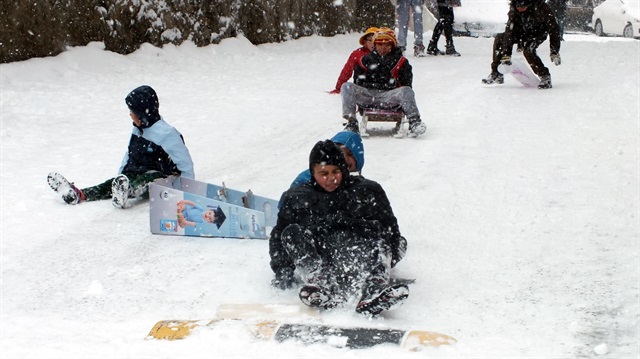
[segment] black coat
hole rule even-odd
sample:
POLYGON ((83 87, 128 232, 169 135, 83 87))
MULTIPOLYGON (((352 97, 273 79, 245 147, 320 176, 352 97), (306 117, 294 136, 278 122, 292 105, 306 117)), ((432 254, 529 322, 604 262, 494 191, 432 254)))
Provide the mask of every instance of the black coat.
POLYGON ((403 55, 401 50, 396 47, 388 54, 384 56, 379 55, 375 50, 361 58, 359 65, 354 68, 354 83, 365 88, 383 90, 391 90, 401 86, 412 86, 412 68, 408 61, 403 55))
POLYGON ((282 197, 282 205, 279 210, 277 224, 272 230, 269 245, 271 260, 270 264, 273 271, 277 273, 283 268, 288 267, 295 270, 295 265, 285 250, 281 238, 282 231, 291 224, 298 224, 315 235, 325 238, 339 238, 343 236, 357 236, 373 240, 385 241, 391 249, 392 266, 402 258, 406 249, 406 239, 401 236, 397 222, 385 192, 379 184, 360 176, 349 176, 343 180, 343 185, 333 192, 326 192, 317 185, 308 182, 301 186, 286 191, 282 197), (341 235, 335 236, 336 231, 341 235))
POLYGON ((507 54, 511 54, 511 49, 514 44, 518 44, 522 48, 536 48, 546 40, 547 36, 549 37, 550 49, 550 54, 558 54, 560 50, 561 40, 560 29, 554 16, 548 4, 541 0, 534 0, 532 4, 523 12, 519 12, 515 7, 513 3, 511 3, 506 26, 503 38, 503 48, 507 50, 507 54))

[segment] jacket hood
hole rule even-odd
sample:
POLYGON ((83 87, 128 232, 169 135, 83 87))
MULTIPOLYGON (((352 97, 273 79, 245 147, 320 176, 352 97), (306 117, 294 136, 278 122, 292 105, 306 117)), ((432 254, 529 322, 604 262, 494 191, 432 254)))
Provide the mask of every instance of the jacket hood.
POLYGON ((364 148, 361 136, 360 135, 350 131, 341 131, 331 138, 333 142, 344 145, 351 151, 354 156, 356 160, 356 167, 358 172, 361 172, 365 162, 364 152, 364 148))
POLYGON ((149 86, 144 85, 135 89, 128 94, 125 100, 128 107, 140 120, 142 124, 142 128, 148 128, 161 119, 159 112, 159 101, 156 92, 149 86))

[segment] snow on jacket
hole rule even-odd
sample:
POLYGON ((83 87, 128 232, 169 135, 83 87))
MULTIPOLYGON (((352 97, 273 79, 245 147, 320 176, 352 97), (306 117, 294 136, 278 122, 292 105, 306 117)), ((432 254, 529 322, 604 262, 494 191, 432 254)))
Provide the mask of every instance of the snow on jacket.
POLYGON ((275 273, 287 267, 295 270, 295 265, 284 248, 281 239, 282 231, 291 224, 298 224, 315 235, 324 235, 324 238, 335 238, 344 235, 352 237, 359 236, 372 240, 386 241, 391 249, 392 261, 392 267, 403 257, 406 249, 406 240, 400 233, 397 221, 385 192, 379 184, 360 176, 350 175, 343 179, 343 185, 333 192, 327 192, 312 181, 286 191, 283 195, 276 226, 272 229, 269 242, 270 266, 275 273), (326 233, 339 234, 337 237, 326 233))
POLYGON ((340 92, 341 87, 344 83, 349 81, 352 77, 355 69, 358 65, 361 58, 365 55, 371 52, 364 46, 355 50, 351 53, 340 74, 336 83, 335 91, 336 90, 340 92))
POLYGON ((412 68, 407 59, 404 57, 400 48, 396 47, 391 52, 384 56, 379 55, 376 50, 362 57, 359 64, 354 71, 354 83, 369 89, 386 90, 391 90, 403 86, 412 86, 412 68))
MULTIPOLYGON (((364 148, 361 136, 351 131, 340 131, 330 139, 336 143, 346 146, 354 156, 356 161, 356 171, 361 174, 365 162, 364 153, 364 148)), ((311 179, 311 173, 309 169, 302 171, 291 184, 290 189, 301 185, 307 182, 311 179)))
POLYGON ((533 0, 532 4, 523 12, 518 11, 512 1, 510 5, 507 22, 503 38, 503 48, 507 50, 507 55, 511 55, 513 44, 517 44, 524 48, 534 48, 542 44, 549 36, 550 54, 559 54, 561 43, 561 38, 560 29, 557 23, 554 15, 549 5, 542 0, 533 0))
POLYGON ((184 142, 183 136, 173 127, 161 118, 148 127, 140 129, 134 126, 127 151, 124 156, 119 172, 121 174, 141 174, 151 170, 162 172, 166 175, 178 175, 193 179, 195 178, 194 165, 189 152, 184 142))

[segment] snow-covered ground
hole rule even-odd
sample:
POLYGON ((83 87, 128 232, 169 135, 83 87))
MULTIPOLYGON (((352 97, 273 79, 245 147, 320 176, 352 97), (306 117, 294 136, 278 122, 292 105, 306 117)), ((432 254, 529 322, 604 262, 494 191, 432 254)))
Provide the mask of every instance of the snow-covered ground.
MULTIPOLYGON (((255 47, 243 38, 230 39, 201 49, 189 44, 159 48, 145 46, 128 57, 103 51, 99 43, 72 49, 58 56, 0 65, 1 105, 1 358, 62 358, 367 357, 420 358, 424 357, 633 358, 639 357, 639 205, 640 41, 567 34, 562 45, 562 66, 552 66, 553 90, 525 89, 508 76, 503 86, 486 87, 479 81, 489 73, 492 38, 455 38, 460 57, 409 58, 414 70, 414 88, 428 132, 418 139, 366 138, 366 165, 362 174, 384 185, 409 246, 407 256, 395 269, 397 276, 417 278, 406 305, 371 322, 345 309, 322 316, 324 323, 433 330, 457 337, 457 345, 413 353, 387 345, 359 351, 320 345, 279 344, 255 340, 236 322, 198 331, 183 341, 143 340, 155 322, 162 319, 213 317, 220 303, 297 303, 297 292, 272 290, 267 241, 161 236, 149 234, 148 203, 120 211, 106 201, 69 206, 47 187, 46 174, 58 170, 79 186, 90 186, 115 175, 129 139, 131 121, 123 99, 128 92, 141 84, 153 85, 160 97, 162 116, 182 132, 194 159, 197 179, 276 198, 306 165, 309 151, 316 141, 330 137, 342 128, 339 96, 328 95, 348 55, 357 45, 358 34, 310 38, 255 47)), ((546 42, 539 51, 548 65, 549 51, 546 42)))

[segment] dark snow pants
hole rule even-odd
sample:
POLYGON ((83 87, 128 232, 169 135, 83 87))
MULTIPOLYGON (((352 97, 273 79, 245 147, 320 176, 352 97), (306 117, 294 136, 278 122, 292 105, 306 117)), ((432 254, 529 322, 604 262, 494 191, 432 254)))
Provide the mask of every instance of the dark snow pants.
MULTIPOLYGON (((148 198, 148 184, 159 178, 163 178, 167 176, 160 172, 154 171, 150 171, 142 174, 126 174, 130 182, 131 193, 131 197, 143 199, 148 198)), ((112 183, 114 178, 111 178, 102 183, 91 187, 81 189, 85 193, 86 201, 92 201, 110 199, 112 198, 112 183)))
POLYGON ((391 263, 391 250, 384 239, 365 237, 355 232, 341 230, 327 231, 307 228, 294 224, 288 226, 283 230, 281 238, 285 248, 295 264, 297 273, 304 282, 309 273, 319 268, 323 270, 332 291, 345 297, 351 296, 358 293, 370 283, 385 283, 389 282, 391 263))
POLYGON ((442 33, 444 32, 447 47, 453 46, 453 34, 454 12, 453 8, 446 6, 438 6, 438 21, 433 30, 432 38, 430 42, 429 47, 434 49, 437 48, 438 41, 442 33))
POLYGON ((505 48, 503 44, 504 38, 504 33, 500 33, 495 36, 493 47, 493 57, 491 67, 492 72, 498 72, 498 67, 503 56, 507 55, 511 57, 513 46, 517 44, 519 49, 522 49, 525 58, 531 67, 534 73, 538 76, 549 76, 550 74, 549 69, 544 64, 537 54, 537 48, 546 40, 546 36, 544 39, 512 39, 512 43, 505 48))

